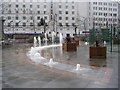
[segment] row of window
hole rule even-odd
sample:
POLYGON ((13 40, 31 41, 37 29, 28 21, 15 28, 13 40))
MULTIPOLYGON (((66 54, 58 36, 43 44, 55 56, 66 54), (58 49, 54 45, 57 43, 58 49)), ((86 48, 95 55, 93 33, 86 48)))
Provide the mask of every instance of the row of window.
POLYGON ((113 11, 117 11, 117 8, 113 8, 101 7, 93 7, 93 10, 103 10, 108 11, 106 10, 113 11))
POLYGON ((99 21, 97 22, 102 21, 110 21, 117 22, 117 19, 116 18, 112 19, 114 18, 94 18, 94 21, 99 21))
MULTIPOLYGON (((27 10, 23 10, 23 14, 29 13, 33 13, 33 11, 31 10, 28 12, 27 10)), ((8 13, 11 14, 12 13, 11 10, 8 10, 8 13)), ((43 14, 47 14, 47 11, 43 11, 43 14)), ((42 12, 38 11, 37 10, 37 14, 40 14, 42 12)), ((59 14, 62 14, 64 12, 60 11, 59 10, 59 14)), ((65 11, 65 14, 68 14, 69 11, 65 11)), ((75 11, 72 11, 72 14, 75 14, 75 11)), ((17 10, 14 12, 19 13, 19 11, 17 10)), ((52 9, 51 11, 51 15, 53 13, 52 9)))
POLYGON ((116 3, 112 3, 102 2, 93 2, 94 5, 103 5, 108 6, 106 5, 113 6, 117 6, 117 4, 116 3))
POLYGON ((116 17, 118 15, 115 13, 106 13, 98 12, 94 12, 93 15, 106 16, 112 16, 116 17))
MULTIPOLYGON (((65 26, 73 26, 76 24, 74 23, 71 24, 73 25, 70 25, 67 23, 65 23, 65 26)), ((27 26, 27 24, 26 23, 22 23, 22 26, 27 26)), ((19 23, 15 23, 15 26, 19 26, 19 23)), ((59 23, 59 26, 64 26, 62 23, 59 23)), ((8 27, 12 26, 11 25, 11 23, 8 23, 8 27)), ((32 26, 35 24, 33 23, 28 24, 31 26, 32 26)), ((37 26, 41 26, 40 23, 37 23, 37 26)))
MULTIPOLYGON (((25 20, 28 18, 25 16, 22 17, 24 21, 25 20)), ((19 20, 19 17, 17 16, 14 18, 17 20, 19 20)), ((8 20, 11 20, 11 16, 8 16, 8 20)), ((47 16, 44 16, 45 20, 49 19, 47 17, 47 16)), ((40 16, 39 17, 38 15, 37 20, 40 20, 40 16)), ((66 20, 68 20, 69 18, 70 17, 65 17, 66 20)), ((73 20, 75 20, 75 18, 74 17, 70 18, 73 20)), ((62 17, 59 17, 59 20, 62 20, 62 17)), ((30 17, 31 20, 33 20, 33 17, 30 17)))
MULTIPOLYGON (((107 24, 105 23, 94 23, 95 26, 107 26, 107 24)), ((108 26, 111 26, 113 24, 108 24, 108 26)), ((117 26, 117 24, 114 24, 114 26, 117 26)))
MULTIPOLYGON (((59 16, 59 20, 62 20, 64 18, 60 17, 59 16)), ((68 20, 69 18, 70 17, 65 17, 66 20, 68 20)), ((75 20, 75 18, 74 17, 70 18, 73 20, 75 20)))
MULTIPOLYGON (((65 8, 68 9, 69 5, 66 5, 65 8)), ((16 8, 19 8, 19 5, 17 3, 16 8)), ((59 8, 62 8, 62 5, 58 5, 59 8)), ((72 9, 74 9, 76 7, 72 5, 72 9)), ((26 5, 23 5, 23 8, 26 8, 26 5)), ((33 8, 33 5, 30 5, 30 8, 33 8)), ((40 5, 37 5, 37 8, 40 8, 40 5)), ((44 5, 44 8, 47 8, 47 5, 44 5)), ((11 8, 11 4, 9 4, 9 8, 11 8)))

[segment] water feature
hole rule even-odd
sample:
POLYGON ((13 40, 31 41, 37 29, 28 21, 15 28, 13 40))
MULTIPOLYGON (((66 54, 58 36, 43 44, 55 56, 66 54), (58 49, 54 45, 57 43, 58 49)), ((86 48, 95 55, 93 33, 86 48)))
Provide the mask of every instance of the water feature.
POLYGON ((39 35, 38 39, 38 43, 40 47, 41 45, 41 39, 39 35))
POLYGON ((61 33, 59 33, 59 39, 61 45, 63 41, 63 37, 61 33))
POLYGON ((55 32, 52 32, 52 44, 54 44, 54 38, 55 32))
POLYGON ((85 45, 88 45, 90 43, 86 42, 85 41, 85 45))
POLYGON ((106 42, 105 40, 103 44, 104 44, 104 45, 105 47, 107 43, 106 42))
POLYGON ((80 65, 81 64, 77 64, 76 67, 76 71, 81 70, 80 65))
POLYGON ((47 40, 47 34, 45 32, 45 44, 47 47, 47 42, 48 38, 47 40))
MULTIPOLYGON (((35 47, 31 47, 30 51, 27 53, 27 55, 30 59, 30 60, 36 64, 37 64, 41 65, 39 64, 45 65, 49 67, 55 68, 59 70, 62 70, 67 71, 72 73, 76 73, 78 76, 82 76, 80 75, 87 77, 89 77, 91 75, 92 76, 94 75, 95 76, 99 77, 99 75, 95 74, 99 71, 95 70, 93 71, 92 69, 88 68, 81 67, 80 64, 77 64, 76 67, 74 65, 66 64, 58 62, 56 62, 54 56, 53 57, 49 59, 44 57, 42 57, 41 52, 43 49, 53 48, 52 54, 55 55, 54 52, 55 54, 54 49, 56 47, 61 47, 62 43, 62 34, 59 35, 60 41, 60 43, 59 44, 55 44, 53 43, 54 39, 53 35, 54 36, 53 34, 52 37, 52 45, 47 45, 47 36, 45 32, 45 41, 46 39, 45 44, 45 46, 41 46, 40 44, 41 44, 40 40, 41 41, 40 37, 38 37, 39 45, 40 46, 36 47, 37 42, 36 37, 34 37, 34 45, 35 47), (90 73, 90 75, 89 75, 87 76, 86 76, 88 72, 89 73, 90 73)), ((62 51, 61 52, 62 54, 62 51)))
POLYGON ((34 47, 38 46, 37 45, 37 40, 35 36, 34 38, 34 47))

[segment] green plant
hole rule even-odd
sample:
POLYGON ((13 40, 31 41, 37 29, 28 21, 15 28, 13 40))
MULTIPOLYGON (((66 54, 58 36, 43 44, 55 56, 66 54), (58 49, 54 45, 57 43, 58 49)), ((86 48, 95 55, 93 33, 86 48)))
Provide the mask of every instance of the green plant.
POLYGON ((34 39, 34 36, 30 36, 28 40, 28 43, 33 43, 34 39))

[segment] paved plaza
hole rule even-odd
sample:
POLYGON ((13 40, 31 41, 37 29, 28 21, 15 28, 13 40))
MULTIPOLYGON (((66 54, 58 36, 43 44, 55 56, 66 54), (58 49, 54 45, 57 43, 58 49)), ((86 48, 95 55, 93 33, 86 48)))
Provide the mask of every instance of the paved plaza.
POLYGON ((10 47, 8 47, 1 49, 2 51, 2 70, 0 64, 0 68, 2 71, 2 75, 0 72, 0 77, 2 77, 2 88, 118 88, 118 54, 117 49, 118 50, 117 46, 113 46, 116 50, 117 51, 111 52, 110 53, 109 48, 108 46, 107 53, 107 58, 105 59, 98 59, 90 60, 89 57, 89 45, 84 45, 83 41, 79 43, 81 44, 77 47, 77 51, 75 52, 67 52, 61 51, 60 47, 57 47, 53 49, 51 48, 42 50, 42 52, 41 52, 43 56, 49 59, 49 58, 54 57, 54 61, 59 62, 66 65, 71 65, 76 67, 76 64, 80 64, 81 66, 92 70, 93 71, 97 72, 95 74, 86 72, 85 75, 81 75, 76 73, 74 73, 64 70, 56 68, 49 67, 42 64, 36 64, 29 59, 26 54, 30 49, 32 45, 28 44, 16 44, 10 47))

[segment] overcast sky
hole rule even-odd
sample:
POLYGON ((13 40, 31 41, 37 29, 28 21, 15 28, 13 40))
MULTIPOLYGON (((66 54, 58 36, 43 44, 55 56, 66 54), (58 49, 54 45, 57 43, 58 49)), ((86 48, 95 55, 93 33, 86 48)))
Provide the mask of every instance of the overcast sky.
MULTIPOLYGON (((78 2, 87 2, 92 1, 90 2, 96 1, 100 1, 98 2, 105 1, 120 1, 120 0, 67 0, 69 2, 73 1, 78 2)), ((31 1, 36 2, 42 2, 47 1, 45 2, 50 2, 51 0, 33 0, 31 1)), ((3 1, 7 2, 11 1, 12 2, 16 2, 17 0, 0 0, 0 2, 4 2, 3 1)), ((56 2, 62 1, 60 2, 66 2, 66 0, 53 0, 51 1, 56 2)), ((24 2, 30 2, 31 0, 18 0, 20 2, 26 1, 24 2)))

